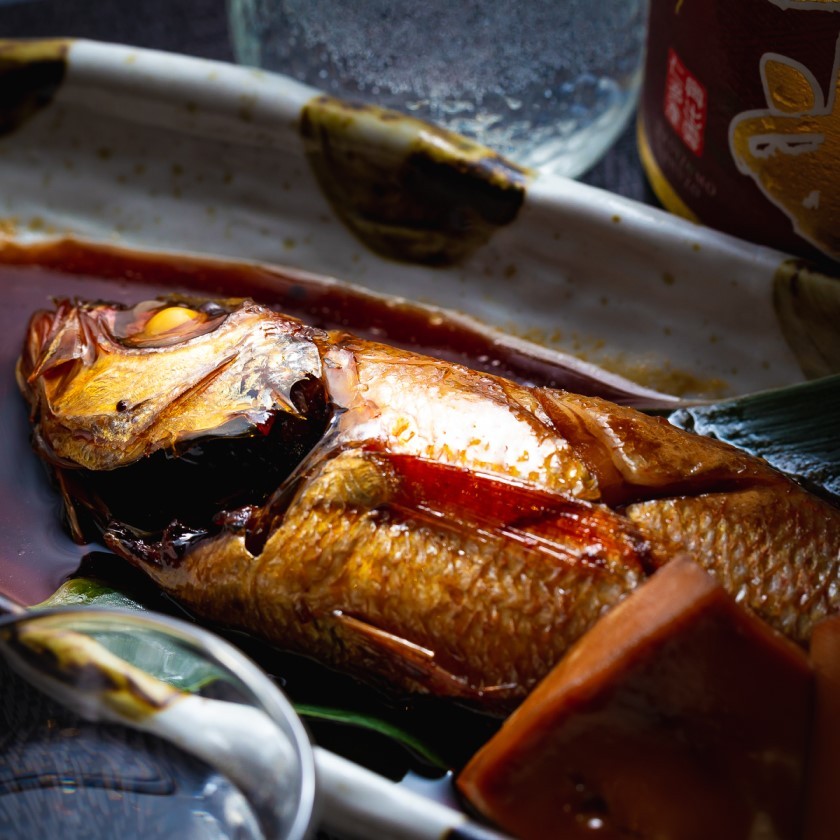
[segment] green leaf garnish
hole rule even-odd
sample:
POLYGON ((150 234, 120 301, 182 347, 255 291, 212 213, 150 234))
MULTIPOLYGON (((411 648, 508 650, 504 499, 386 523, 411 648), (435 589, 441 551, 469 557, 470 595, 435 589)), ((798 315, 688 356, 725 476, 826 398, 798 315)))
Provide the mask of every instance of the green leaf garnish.
POLYGON ((711 405, 680 409, 669 416, 669 421, 682 428, 722 440, 763 458, 776 468, 814 488, 840 498, 840 374, 795 385, 736 398, 711 405))
POLYGON ((143 610, 147 609, 136 600, 109 586, 93 579, 79 577, 69 580, 60 586, 52 595, 42 602, 34 606, 32 609, 60 607, 84 607, 91 606, 143 610))
MULTIPOLYGON (((227 679, 226 673, 216 667, 204 657, 173 644, 170 638, 164 634, 144 633, 141 641, 134 632, 120 632, 118 627, 112 631, 88 633, 115 655, 155 677, 183 691, 194 693, 218 679, 227 679)), ((51 596, 34 608, 87 607, 115 608, 137 611, 146 611, 145 607, 136 600, 114 588, 94 579, 79 577, 67 581, 51 596)))
POLYGON ((301 715, 311 719, 329 721, 353 726, 375 732, 386 736, 394 740, 430 764, 445 770, 449 770, 449 765, 443 758, 408 731, 380 718, 353 711, 309 704, 294 704, 296 711, 301 715))

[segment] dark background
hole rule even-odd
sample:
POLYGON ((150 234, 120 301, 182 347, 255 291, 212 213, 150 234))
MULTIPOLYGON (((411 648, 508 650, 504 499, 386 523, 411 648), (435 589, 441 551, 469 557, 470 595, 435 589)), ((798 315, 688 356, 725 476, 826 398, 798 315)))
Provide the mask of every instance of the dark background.
MULTIPOLYGON (((212 59, 230 61, 234 59, 228 31, 225 0, 79 0, 0 0, 0 38, 73 36, 122 43, 177 52, 212 59)), ((634 126, 632 122, 609 153, 580 180, 647 203, 656 203, 646 182, 637 154, 634 126)))

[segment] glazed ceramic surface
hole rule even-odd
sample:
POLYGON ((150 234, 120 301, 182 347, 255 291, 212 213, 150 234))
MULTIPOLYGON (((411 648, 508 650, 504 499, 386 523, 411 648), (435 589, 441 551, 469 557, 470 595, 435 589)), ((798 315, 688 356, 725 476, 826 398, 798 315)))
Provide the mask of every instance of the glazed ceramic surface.
POLYGON ((590 362, 669 394, 701 398, 763 390, 839 370, 838 281, 797 265, 784 254, 729 238, 666 213, 569 180, 521 170, 482 148, 407 117, 333 100, 288 78, 215 62, 115 45, 78 41, 0 42, 0 231, 17 244, 66 237, 155 251, 178 251, 283 265, 341 279, 379 293, 412 299, 466 314, 493 329, 590 362))

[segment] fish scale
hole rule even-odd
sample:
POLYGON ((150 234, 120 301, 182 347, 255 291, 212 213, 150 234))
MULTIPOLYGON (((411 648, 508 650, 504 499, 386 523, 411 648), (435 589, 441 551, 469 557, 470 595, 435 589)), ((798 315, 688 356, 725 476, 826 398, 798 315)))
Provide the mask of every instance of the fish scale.
POLYGON ((626 514, 646 532, 657 535, 659 550, 665 556, 679 550, 686 550, 712 573, 743 603, 789 637, 801 643, 807 642, 814 623, 838 610, 837 583, 840 578, 840 552, 838 548, 838 519, 835 510, 816 498, 798 491, 792 485, 788 488, 765 487, 726 494, 711 494, 641 503, 629 507, 626 514), (765 527, 767 509, 772 509, 773 529, 765 527))

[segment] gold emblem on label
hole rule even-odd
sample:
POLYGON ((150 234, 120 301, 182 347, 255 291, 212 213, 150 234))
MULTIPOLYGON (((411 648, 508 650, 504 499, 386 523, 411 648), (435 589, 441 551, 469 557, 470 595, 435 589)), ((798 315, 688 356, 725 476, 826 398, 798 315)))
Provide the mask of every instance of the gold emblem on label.
MULTIPOLYGON (((729 130, 730 152, 739 171, 752 177, 766 197, 789 217, 796 232, 827 255, 840 259, 840 191, 833 188, 840 176, 840 108, 837 103, 837 90, 840 85, 840 41, 838 41, 829 92, 825 96, 812 72, 802 64, 782 55, 768 52, 761 57, 760 70, 767 107, 743 112, 733 118, 729 130)), ((810 3, 824 8, 828 5, 840 6, 840 1, 810 3)), ((796 7, 809 7, 808 3, 791 1, 796 7)))

